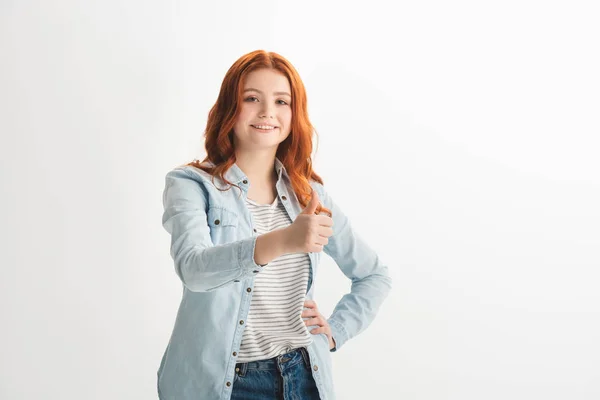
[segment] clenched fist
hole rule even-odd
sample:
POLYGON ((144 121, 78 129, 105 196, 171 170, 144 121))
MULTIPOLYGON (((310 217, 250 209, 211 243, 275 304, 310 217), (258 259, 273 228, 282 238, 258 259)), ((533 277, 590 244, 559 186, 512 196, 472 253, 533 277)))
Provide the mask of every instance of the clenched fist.
POLYGON ((319 198, 317 192, 313 190, 311 199, 304 210, 298 215, 292 224, 285 228, 285 242, 286 253, 313 252, 321 252, 324 246, 328 243, 328 239, 333 233, 333 219, 326 215, 315 215, 316 209, 319 203, 319 198))

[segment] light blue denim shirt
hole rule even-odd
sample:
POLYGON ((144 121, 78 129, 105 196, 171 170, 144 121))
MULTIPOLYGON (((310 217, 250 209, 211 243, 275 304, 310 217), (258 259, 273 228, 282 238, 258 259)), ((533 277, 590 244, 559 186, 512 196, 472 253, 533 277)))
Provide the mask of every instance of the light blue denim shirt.
MULTIPOLYGON (((225 174, 225 178, 241 187, 241 192, 236 187, 220 192, 215 185, 223 189, 228 186, 217 177, 212 184, 210 174, 191 166, 177 167, 167 173, 163 198, 164 211, 162 222, 164 227, 171 236, 170 253, 174 261, 175 270, 183 285, 183 294, 170 340, 162 358, 157 374, 158 393, 161 400, 223 400, 230 399, 235 374, 236 356, 239 350, 252 296, 255 277, 266 267, 254 263, 254 250, 258 234, 253 229, 252 216, 245 203, 250 181, 235 163, 225 174)), ((332 211, 333 233, 324 249, 351 281, 351 291, 343 296, 328 319, 337 347, 330 351, 326 334, 313 335, 313 342, 307 348, 311 361, 312 373, 322 399, 335 399, 332 375, 331 352, 339 351, 347 341, 363 331, 372 321, 391 287, 391 279, 387 268, 375 252, 352 228, 349 220, 328 194, 323 185, 311 180, 311 187, 317 191, 321 203, 332 211)), ((276 158, 275 165, 278 177, 276 185, 277 193, 292 221, 302 210, 283 164, 276 158)), ((316 275, 321 253, 309 253, 310 271, 306 299, 313 299, 313 279, 316 275)))

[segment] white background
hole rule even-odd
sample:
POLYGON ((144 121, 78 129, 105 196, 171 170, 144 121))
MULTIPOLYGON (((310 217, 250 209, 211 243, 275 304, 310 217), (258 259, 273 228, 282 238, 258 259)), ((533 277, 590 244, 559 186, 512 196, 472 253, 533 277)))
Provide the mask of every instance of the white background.
MULTIPOLYGON (((156 399, 156 371, 172 329, 182 290, 169 254, 169 236, 161 225, 164 175, 175 166, 204 156, 203 129, 227 68, 241 55, 259 48, 281 53, 295 65, 307 86, 310 118, 320 134, 314 167, 353 224, 389 265, 394 287, 373 325, 333 355, 338 399, 468 400, 523 399, 600 399, 600 142, 599 15, 594 1, 412 2, 221 2, 209 5, 193 1, 0 1, 0 113, 1 151, 0 399, 156 399)), ((316 283, 316 301, 327 316, 350 285, 329 257, 324 257, 316 283)))

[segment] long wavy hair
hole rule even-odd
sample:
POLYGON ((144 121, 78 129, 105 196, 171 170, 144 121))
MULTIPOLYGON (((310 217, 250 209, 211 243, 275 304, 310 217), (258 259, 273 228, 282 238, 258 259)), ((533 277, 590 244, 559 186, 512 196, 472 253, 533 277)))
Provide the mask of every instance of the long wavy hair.
MULTIPOLYGON (((245 78, 250 72, 263 68, 274 69, 287 77, 291 88, 291 106, 292 110, 291 131, 287 138, 277 146, 276 156, 283 164, 290 178, 292 187, 302 207, 306 206, 311 197, 312 189, 309 183, 309 178, 323 185, 323 179, 313 171, 311 155, 313 147, 312 136, 316 132, 308 117, 306 89, 298 73, 291 63, 279 54, 262 50, 257 50, 241 56, 228 70, 221 85, 219 96, 209 113, 205 134, 205 147, 207 155, 202 161, 196 160, 187 164, 203 170, 211 175, 214 185, 214 178, 218 177, 229 185, 228 190, 233 186, 240 187, 225 179, 224 174, 236 161, 233 139, 234 135, 233 128, 240 111, 240 105, 243 100, 243 93, 245 78), (208 160, 212 165, 202 165, 208 160)), ((319 203, 316 213, 324 212, 331 217, 331 211, 319 203)))

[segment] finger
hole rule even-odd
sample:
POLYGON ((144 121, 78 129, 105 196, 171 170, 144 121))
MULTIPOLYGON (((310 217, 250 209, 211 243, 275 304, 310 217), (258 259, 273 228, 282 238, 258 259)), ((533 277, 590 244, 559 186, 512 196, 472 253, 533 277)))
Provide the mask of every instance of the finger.
POLYGON ((319 313, 313 309, 306 309, 308 310, 304 310, 301 314, 301 317, 312 317, 319 316, 319 313))
POLYGON ((319 253, 323 251, 323 248, 324 246, 320 244, 314 244, 308 248, 308 252, 315 253, 319 253))
POLYGON ((306 309, 302 312, 302 316, 305 317, 319 316, 320 315, 318 311, 312 308, 308 308, 310 309, 306 309))
POLYGON ((320 227, 318 230, 318 234, 321 236, 325 237, 329 237, 333 236, 333 229, 328 227, 320 227))
POLYGON ((323 323, 322 319, 318 317, 313 317, 315 318, 312 318, 305 320, 305 325, 308 326, 322 326, 323 324, 323 323))
POLYGON ((327 227, 332 227, 334 223, 333 219, 328 216, 323 214, 319 214, 318 216, 318 220, 317 221, 319 225, 327 227))
POLYGON ((316 190, 313 190, 312 193, 311 198, 302 212, 302 214, 314 214, 319 203, 319 199, 316 190))
POLYGON ((315 244, 321 245, 319 246, 324 246, 328 244, 328 238, 323 236, 320 236, 316 239, 315 244))
POLYGON ((310 331, 311 334, 323 334, 330 335, 330 333, 328 331, 327 327, 317 327, 319 328, 315 328, 310 331))
POLYGON ((305 300, 304 305, 306 307, 312 308, 316 308, 317 306, 316 302, 312 300, 305 300))

